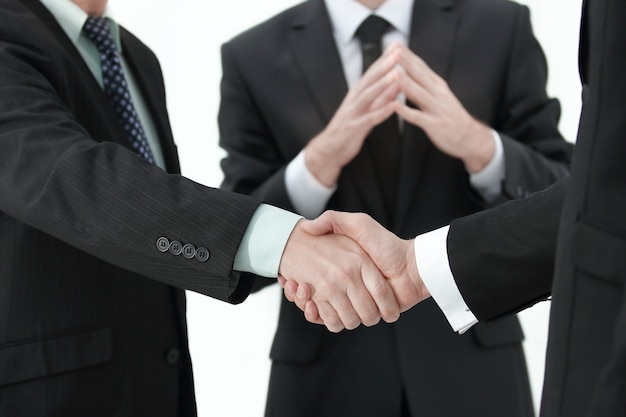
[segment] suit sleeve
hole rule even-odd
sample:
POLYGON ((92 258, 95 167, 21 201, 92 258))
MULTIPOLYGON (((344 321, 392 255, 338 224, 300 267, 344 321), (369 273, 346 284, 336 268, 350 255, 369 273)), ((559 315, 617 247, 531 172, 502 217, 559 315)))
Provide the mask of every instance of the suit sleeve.
POLYGON ((517 312, 550 297, 560 215, 568 179, 565 178, 547 189, 536 193, 527 198, 506 203, 495 208, 453 221, 450 226, 447 239, 448 258, 453 276, 463 298, 476 317, 482 321, 490 321, 505 315, 517 312))
MULTIPOLYGON (((227 152, 227 156, 220 162, 224 177, 221 189, 254 196, 289 211, 297 212, 289 197, 285 180, 286 169, 289 162, 275 145, 274 141, 267 139, 272 137, 271 130, 241 74, 235 56, 228 43, 223 45, 221 50, 222 62, 221 98, 218 118, 220 137, 220 146, 227 152)), ((258 291, 275 282, 246 273, 246 277, 255 280, 251 291, 258 291)))
POLYGON ((221 188, 258 197, 286 210, 296 211, 289 198, 285 181, 285 173, 288 162, 271 139, 272 133, 244 80, 240 73, 237 62, 228 43, 222 46, 222 63, 221 98, 219 113, 220 146, 227 152, 227 157, 220 163, 225 176, 221 188))
POLYGON ((572 144, 565 141, 558 130, 558 123, 560 115, 560 103, 555 99, 551 99, 546 95, 547 65, 542 49, 532 32, 528 7, 519 7, 516 15, 505 83, 505 88, 502 100, 501 110, 494 126, 502 140, 506 168, 502 189, 502 198, 495 200, 496 204, 513 199, 525 197, 550 185, 568 175, 573 148, 572 144))
MULTIPOLYGON (((109 263, 159 281, 231 302, 243 301, 251 285, 232 269, 234 258, 249 221, 260 202, 255 199, 205 187, 179 175, 167 174, 159 168, 144 161, 133 152, 118 143, 118 138, 98 142, 91 137, 86 127, 77 121, 74 113, 77 97, 68 97, 69 88, 65 86, 83 82, 77 72, 71 73, 73 62, 57 43, 44 41, 41 36, 33 35, 26 40, 14 29, 0 28, 0 147, 0 223, 9 218, 15 219, 109 263), (160 236, 208 249, 210 256, 205 262, 160 252, 155 245, 160 236), (70 82, 65 77, 75 77, 70 82)), ((89 99, 90 95, 83 92, 86 101, 81 106, 93 106, 92 120, 105 120, 89 99)), ((95 124, 97 132, 114 132, 105 123, 95 124)))

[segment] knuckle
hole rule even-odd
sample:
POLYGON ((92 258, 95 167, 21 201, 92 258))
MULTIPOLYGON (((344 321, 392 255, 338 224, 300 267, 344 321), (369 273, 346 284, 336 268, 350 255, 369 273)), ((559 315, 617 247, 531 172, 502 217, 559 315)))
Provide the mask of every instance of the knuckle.
POLYGON ((378 311, 370 310, 368 310, 361 315, 361 320, 364 325, 368 327, 375 325, 379 323, 381 317, 378 311))
POLYGON ((352 330, 357 328, 361 323, 361 321, 357 318, 353 318, 346 320, 346 322, 344 324, 345 328, 349 330, 352 330))
POLYGON ((344 329, 343 325, 338 322, 333 322, 335 323, 327 323, 326 326, 329 331, 333 333, 338 333, 342 330, 344 329))
POLYGON ((387 293, 388 285, 384 278, 380 278, 376 282, 369 290, 372 295, 372 296, 376 297, 385 295, 387 293))
POLYGON ((385 312, 382 317, 385 322, 387 323, 391 323, 395 322, 399 319, 400 315, 399 311, 393 311, 385 312))

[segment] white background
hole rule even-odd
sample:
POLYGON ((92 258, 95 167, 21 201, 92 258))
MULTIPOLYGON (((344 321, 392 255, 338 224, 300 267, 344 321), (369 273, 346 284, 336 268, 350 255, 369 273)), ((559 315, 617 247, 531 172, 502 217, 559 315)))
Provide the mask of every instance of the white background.
MULTIPOLYGON (((217 113, 219 101, 219 85, 221 74, 220 45, 238 33, 299 2, 295 0, 273 0, 269 2, 249 0, 208 1, 192 0, 110 0, 109 9, 113 16, 154 50, 162 63, 168 96, 168 106, 175 137, 179 150, 183 174, 203 184, 218 187, 223 177, 218 164, 224 154, 218 146, 217 113)), ((242 305, 233 306, 193 293, 188 293, 188 314, 191 350, 194 368, 199 417, 255 417, 263 414, 270 362, 268 354, 277 319, 280 294, 276 286, 249 297, 242 305)), ((535 32, 547 54, 550 72, 548 94, 560 98, 562 106, 561 131, 569 141, 575 139, 580 107, 580 86, 577 69, 578 32, 581 0, 526 0, 521 2, 529 5, 535 32)), ((545 301, 521 314, 526 336, 525 346, 535 402, 539 402, 542 382, 549 304, 545 301)))

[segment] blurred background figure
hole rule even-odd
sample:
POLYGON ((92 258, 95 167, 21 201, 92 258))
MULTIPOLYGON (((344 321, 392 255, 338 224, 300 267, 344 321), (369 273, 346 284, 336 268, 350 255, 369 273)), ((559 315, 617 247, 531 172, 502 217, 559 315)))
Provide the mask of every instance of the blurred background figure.
MULTIPOLYGON (((222 47, 223 73, 219 119, 220 144, 228 153, 222 164, 225 189, 256 196, 276 205, 313 218, 328 208, 346 211, 365 211, 400 237, 411 237, 446 224, 453 219, 544 188, 568 173, 571 149, 557 129, 561 106, 545 94, 547 71, 544 55, 532 32, 528 8, 503 0, 390 0, 384 1, 308 0, 235 37, 222 47), (404 71, 401 76, 387 60, 391 54, 375 59, 394 42, 409 47, 393 46, 404 71), (387 112, 398 88, 402 104, 400 118, 387 112)), ((459 338, 431 300, 404 314, 397 323, 336 334, 306 322, 298 308, 283 301, 271 353, 272 367, 266 410, 267 416, 449 416, 454 415, 533 416, 533 409, 522 345, 523 335, 517 318, 512 317, 490 327, 477 326, 459 338)))

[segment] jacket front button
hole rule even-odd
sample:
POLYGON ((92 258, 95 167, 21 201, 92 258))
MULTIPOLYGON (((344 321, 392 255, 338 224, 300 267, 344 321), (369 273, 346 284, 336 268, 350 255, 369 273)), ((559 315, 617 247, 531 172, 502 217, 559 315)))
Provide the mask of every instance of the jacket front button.
POLYGON ((180 353, 179 349, 175 348, 170 348, 172 349, 169 349, 166 355, 166 360, 167 364, 172 365, 177 365, 180 359, 180 353))

